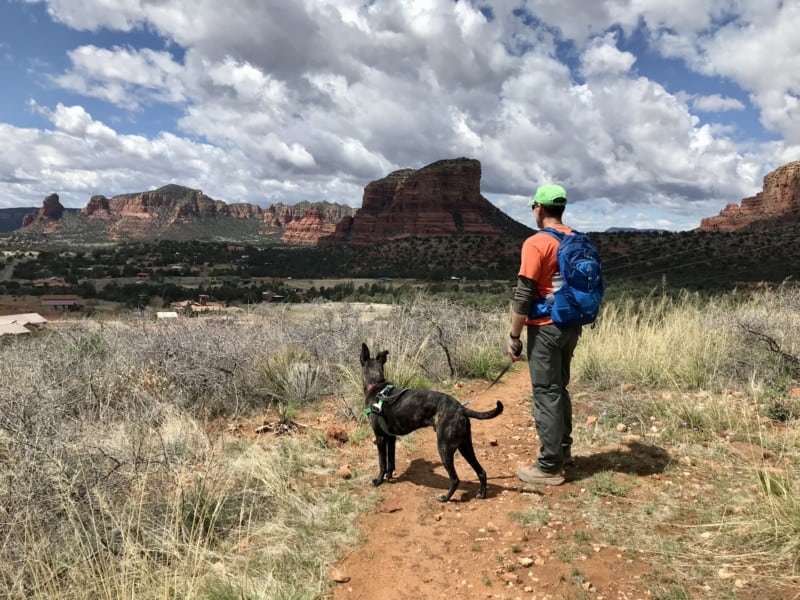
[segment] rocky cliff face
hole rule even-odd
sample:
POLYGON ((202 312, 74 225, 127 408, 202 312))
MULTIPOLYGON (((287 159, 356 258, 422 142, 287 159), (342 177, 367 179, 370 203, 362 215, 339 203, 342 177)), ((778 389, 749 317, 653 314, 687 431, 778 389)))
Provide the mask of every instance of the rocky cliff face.
POLYGON ((319 208, 315 208, 304 211, 306 212, 298 218, 292 218, 285 226, 281 241, 288 244, 307 245, 316 245, 320 238, 332 234, 335 230, 335 224, 324 218, 319 208))
POLYGON ((729 204, 717 216, 702 219, 699 231, 735 231, 744 229, 755 223, 776 221, 787 222, 800 222, 800 160, 786 164, 764 176, 762 191, 754 196, 742 200, 741 205, 729 204))
POLYGON ((343 218, 330 236, 320 239, 320 244, 347 243, 355 245, 366 245, 388 240, 409 237, 433 237, 467 235, 495 236, 507 233, 519 233, 528 228, 511 219, 480 195, 481 166, 479 161, 465 158, 437 161, 418 170, 405 169, 392 172, 384 178, 371 182, 365 188, 361 207, 352 218, 343 218))

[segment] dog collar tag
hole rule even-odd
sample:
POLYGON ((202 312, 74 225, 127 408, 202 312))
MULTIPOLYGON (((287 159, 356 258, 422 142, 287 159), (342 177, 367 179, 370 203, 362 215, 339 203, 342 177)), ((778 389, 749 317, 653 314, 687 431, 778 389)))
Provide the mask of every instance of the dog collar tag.
POLYGON ((378 402, 374 403, 369 407, 365 408, 365 414, 368 415, 372 413, 380 414, 382 410, 383 399, 381 398, 378 402))

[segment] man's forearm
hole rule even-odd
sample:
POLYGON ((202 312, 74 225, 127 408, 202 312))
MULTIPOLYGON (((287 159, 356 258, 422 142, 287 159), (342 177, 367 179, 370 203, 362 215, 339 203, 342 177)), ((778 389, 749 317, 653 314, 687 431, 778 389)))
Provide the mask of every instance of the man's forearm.
POLYGON ((511 306, 511 335, 516 337, 520 335, 524 325, 524 322, 529 311, 535 295, 536 285, 534 281, 519 275, 512 299, 511 306))
POLYGON ((510 335, 516 337, 520 336, 523 328, 526 315, 522 315, 512 311, 511 316, 510 335))

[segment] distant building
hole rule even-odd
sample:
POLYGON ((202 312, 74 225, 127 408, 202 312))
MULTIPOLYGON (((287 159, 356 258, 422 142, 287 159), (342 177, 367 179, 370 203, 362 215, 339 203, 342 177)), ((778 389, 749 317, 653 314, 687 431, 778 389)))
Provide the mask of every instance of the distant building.
POLYGON ((174 311, 158 311, 156 314, 158 320, 171 319, 178 319, 178 313, 174 311))
POLYGON ((33 285, 35 287, 68 287, 69 285, 63 278, 55 277, 51 277, 47 278, 34 280, 33 285))
POLYGON ((221 312, 223 309, 223 305, 217 302, 210 302, 207 295, 200 295, 199 301, 187 300, 170 303, 170 308, 178 312, 193 314, 211 312, 221 312))
POLYGON ((278 294, 272 291, 262 291, 262 297, 263 301, 268 302, 281 302, 285 301, 286 297, 285 295, 278 294))
POLYGON ((74 295, 47 295, 41 297, 41 304, 48 307, 59 308, 63 310, 67 308, 75 305, 78 303, 79 297, 74 295))

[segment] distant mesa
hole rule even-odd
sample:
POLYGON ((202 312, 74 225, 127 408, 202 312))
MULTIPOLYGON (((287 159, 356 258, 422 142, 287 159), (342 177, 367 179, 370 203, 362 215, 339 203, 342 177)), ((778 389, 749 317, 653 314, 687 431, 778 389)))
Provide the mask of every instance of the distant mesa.
POLYGON ((8 233, 17 229, 22 225, 23 221, 27 215, 36 211, 36 207, 14 207, 0 209, 0 234, 8 233))
POLYGON ((789 223, 800 222, 800 161, 795 161, 783 165, 764 176, 762 191, 753 196, 742 200, 741 205, 729 204, 716 216, 702 219, 698 231, 736 231, 746 229, 754 224, 766 224, 774 222, 789 223))
POLYGON ((209 197, 199 190, 174 184, 170 184, 151 191, 123 194, 108 198, 102 195, 92 196, 86 206, 81 210, 64 209, 55 193, 45 198, 42 207, 24 216, 18 235, 44 235, 53 238, 81 229, 108 242, 143 239, 200 239, 210 237, 209 228, 222 235, 229 230, 230 236, 237 237, 245 230, 251 238, 284 237, 285 243, 314 245, 320 236, 332 233, 336 223, 344 217, 354 214, 355 208, 327 202, 310 203, 305 201, 293 206, 276 204, 263 209, 256 204, 242 203, 229 204, 209 197), (66 226, 64 214, 70 214, 73 222, 66 226))

